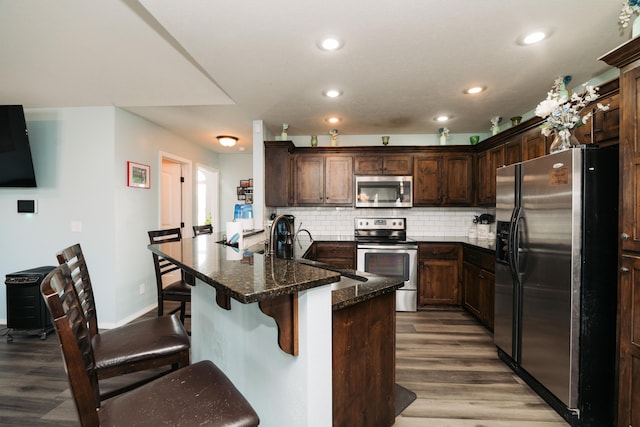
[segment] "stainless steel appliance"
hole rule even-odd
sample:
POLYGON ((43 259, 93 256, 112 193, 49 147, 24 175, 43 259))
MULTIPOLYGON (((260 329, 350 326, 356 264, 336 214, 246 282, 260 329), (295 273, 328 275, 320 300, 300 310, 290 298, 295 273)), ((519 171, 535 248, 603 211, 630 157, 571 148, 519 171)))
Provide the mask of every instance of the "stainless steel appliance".
POLYGON ((360 176, 356 175, 355 180, 356 208, 366 207, 371 208, 386 208, 393 207, 397 208, 412 207, 412 186, 413 176, 360 176))
POLYGON ((418 247, 416 242, 408 240, 406 236, 406 218, 355 218, 355 235, 357 254, 357 270, 385 276, 401 278, 405 285, 396 291, 396 311, 416 311, 417 301, 417 253, 418 247))
POLYGON ((614 407, 617 257, 618 155, 617 146, 602 148, 581 146, 497 170, 496 232, 496 276, 494 340, 501 358, 572 425, 589 426, 613 425, 614 407))

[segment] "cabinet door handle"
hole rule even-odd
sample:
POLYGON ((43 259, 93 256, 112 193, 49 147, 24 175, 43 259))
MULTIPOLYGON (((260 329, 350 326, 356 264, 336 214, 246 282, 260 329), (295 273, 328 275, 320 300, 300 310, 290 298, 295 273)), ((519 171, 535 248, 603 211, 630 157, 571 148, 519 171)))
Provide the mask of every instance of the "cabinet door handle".
POLYGON ((625 241, 629 239, 630 235, 626 233, 623 232, 620 237, 621 239, 621 240, 625 241))
POLYGON ((626 267, 621 267, 620 270, 621 273, 628 273, 629 271, 630 270, 626 267))

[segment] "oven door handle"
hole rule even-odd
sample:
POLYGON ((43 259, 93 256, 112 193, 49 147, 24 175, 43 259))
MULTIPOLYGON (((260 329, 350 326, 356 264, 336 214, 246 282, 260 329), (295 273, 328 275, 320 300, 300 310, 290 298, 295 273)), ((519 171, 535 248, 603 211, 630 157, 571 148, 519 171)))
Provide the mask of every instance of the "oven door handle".
POLYGON ((396 244, 392 245, 376 244, 357 244, 356 248, 359 250, 362 249, 388 250, 417 250, 418 246, 414 244, 396 244))

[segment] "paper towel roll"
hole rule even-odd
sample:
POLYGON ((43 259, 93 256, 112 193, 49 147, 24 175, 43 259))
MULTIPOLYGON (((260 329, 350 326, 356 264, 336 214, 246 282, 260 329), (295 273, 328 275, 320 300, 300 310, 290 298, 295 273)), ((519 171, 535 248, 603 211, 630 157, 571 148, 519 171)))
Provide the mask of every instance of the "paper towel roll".
POLYGON ((239 249, 243 249, 243 226, 241 222, 227 222, 226 225, 227 244, 230 245, 236 246, 236 243, 239 249))
POLYGON ((242 260, 244 251, 243 249, 239 249, 235 247, 226 246, 226 259, 229 260, 242 260))

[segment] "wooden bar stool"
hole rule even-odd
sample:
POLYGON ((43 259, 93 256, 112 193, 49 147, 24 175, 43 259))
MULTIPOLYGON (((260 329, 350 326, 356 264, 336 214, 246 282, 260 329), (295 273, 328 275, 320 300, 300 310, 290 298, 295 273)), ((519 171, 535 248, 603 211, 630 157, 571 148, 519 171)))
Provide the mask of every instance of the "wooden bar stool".
POLYGON ((154 426, 162 425, 185 426, 205 425, 218 426, 257 426, 260 420, 252 407, 224 374, 211 361, 203 361, 178 370, 133 390, 100 403, 98 378, 91 338, 79 299, 74 287, 71 271, 64 263, 55 269, 43 280, 41 291, 52 317, 60 343, 72 395, 83 427, 114 426, 154 426))
POLYGON ((93 349, 96 369, 99 380, 166 366, 170 368, 151 377, 104 394, 100 397, 105 399, 136 387, 168 372, 189 365, 190 361, 190 339, 183 325, 175 315, 148 319, 127 324, 120 327, 100 332, 92 285, 85 258, 80 245, 75 244, 56 254, 59 264, 66 265, 71 273, 73 285, 85 318, 93 349))
MULTIPOLYGON (((158 297, 158 316, 163 316, 164 312, 164 301, 176 301, 180 302, 180 306, 169 313, 171 314, 180 311, 180 320, 184 323, 185 317, 188 317, 186 313, 186 304, 191 301, 191 285, 195 280, 193 276, 186 277, 185 273, 176 265, 169 260, 154 253, 152 253, 156 277, 156 281, 158 297), (167 284, 164 283, 163 279, 167 274, 180 270, 180 278, 167 284)), ((181 232, 180 228, 172 228, 173 229, 147 231, 151 245, 152 244, 181 241, 181 232)))

